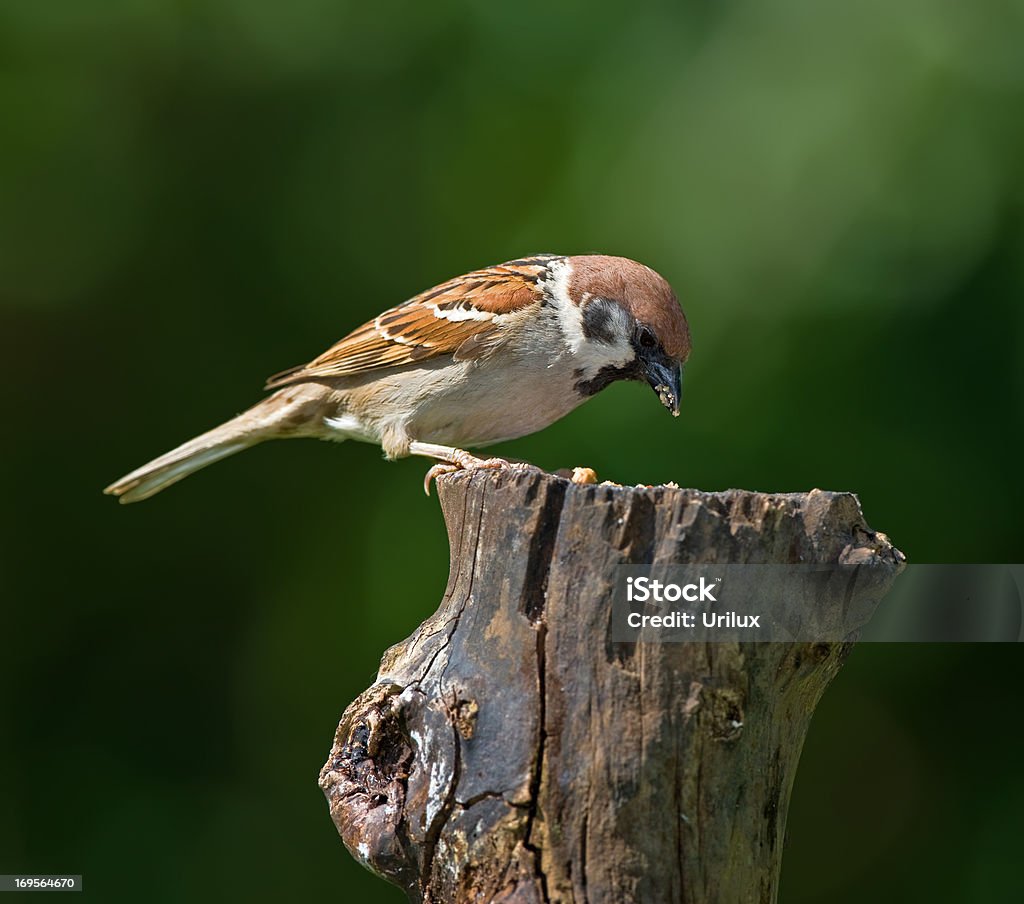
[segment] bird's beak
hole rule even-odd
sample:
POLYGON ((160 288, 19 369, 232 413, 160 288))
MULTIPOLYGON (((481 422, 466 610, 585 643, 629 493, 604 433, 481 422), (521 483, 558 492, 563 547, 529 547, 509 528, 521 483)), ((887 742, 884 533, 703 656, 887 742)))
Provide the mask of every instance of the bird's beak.
POLYGON ((659 350, 654 352, 643 360, 643 375, 658 396, 660 401, 676 418, 679 414, 679 406, 681 393, 682 367, 679 361, 669 357, 659 350))

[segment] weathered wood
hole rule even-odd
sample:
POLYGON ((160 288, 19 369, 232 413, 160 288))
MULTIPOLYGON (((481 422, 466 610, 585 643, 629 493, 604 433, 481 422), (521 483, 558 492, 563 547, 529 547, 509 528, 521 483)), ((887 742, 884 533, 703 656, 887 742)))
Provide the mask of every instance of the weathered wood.
POLYGON ((546 474, 477 472, 441 478, 438 489, 451 541, 451 578, 440 608, 409 638, 384 654, 377 682, 346 709, 320 780, 345 846, 367 867, 405 889, 412 901, 445 902, 768 902, 775 901, 788 802, 797 762, 814 706, 850 651, 850 643, 785 644, 731 643, 615 644, 611 639, 609 598, 612 568, 621 563, 716 563, 873 562, 898 573, 903 558, 886 537, 867 528, 854 495, 816 491, 789 495, 576 485, 546 474))

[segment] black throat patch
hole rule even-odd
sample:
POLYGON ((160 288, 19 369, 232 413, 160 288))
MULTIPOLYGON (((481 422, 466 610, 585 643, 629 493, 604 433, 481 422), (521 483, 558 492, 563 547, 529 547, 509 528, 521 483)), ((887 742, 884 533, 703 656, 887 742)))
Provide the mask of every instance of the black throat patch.
MULTIPOLYGON (((588 380, 580 379, 573 385, 577 392, 584 397, 589 397, 598 393, 612 383, 621 380, 642 380, 641 366, 639 361, 635 360, 629 364, 621 366, 606 366, 600 369, 594 377, 588 380)), ((582 377, 582 371, 577 371, 573 376, 582 377)))

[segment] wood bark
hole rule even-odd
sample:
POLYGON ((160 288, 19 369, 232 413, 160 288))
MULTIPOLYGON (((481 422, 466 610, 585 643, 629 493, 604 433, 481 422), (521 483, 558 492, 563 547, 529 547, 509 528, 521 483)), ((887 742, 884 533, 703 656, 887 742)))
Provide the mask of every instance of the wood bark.
POLYGON ((377 681, 346 708, 320 781, 347 849, 373 872, 405 889, 413 902, 615 902, 774 902, 776 898, 788 802, 798 759, 814 706, 850 651, 853 643, 616 643, 611 640, 610 601, 613 566, 625 563, 869 563, 882 566, 883 581, 896 577, 904 559, 885 536, 866 527, 857 498, 849 493, 766 494, 741 491, 710 493, 667 487, 585 486, 541 472, 457 473, 439 480, 438 490, 451 544, 450 580, 440 607, 412 636, 385 652, 377 681))

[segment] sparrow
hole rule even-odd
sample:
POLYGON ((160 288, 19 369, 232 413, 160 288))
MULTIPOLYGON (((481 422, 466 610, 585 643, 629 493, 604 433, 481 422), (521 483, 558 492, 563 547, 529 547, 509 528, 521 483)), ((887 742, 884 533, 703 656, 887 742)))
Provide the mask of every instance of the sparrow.
POLYGON ((431 478, 451 470, 524 466, 498 458, 481 459, 467 451, 542 430, 618 379, 647 382, 673 416, 678 416, 683 365, 690 354, 691 340, 687 320, 668 282, 653 270, 632 260, 613 256, 540 254, 469 272, 427 290, 354 330, 312 361, 274 375, 265 384, 272 394, 227 422, 187 442, 112 483, 105 491, 127 504, 145 499, 200 469, 265 440, 304 437, 335 441, 356 440, 379 444, 389 461, 412 455, 436 460, 424 483, 428 493, 431 478))

